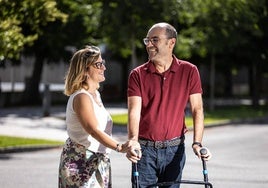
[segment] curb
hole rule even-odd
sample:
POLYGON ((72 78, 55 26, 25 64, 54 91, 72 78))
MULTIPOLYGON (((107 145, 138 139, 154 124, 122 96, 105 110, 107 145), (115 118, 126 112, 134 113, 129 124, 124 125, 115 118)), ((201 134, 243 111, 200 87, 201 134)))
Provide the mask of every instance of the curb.
POLYGON ((247 124, 245 123, 252 124, 257 124, 255 123, 262 124, 268 124, 268 118, 266 115, 265 117, 249 118, 241 119, 229 120, 217 123, 214 123, 208 124, 204 127, 207 128, 211 128, 220 126, 224 126, 232 124, 247 124))
POLYGON ((26 146, 16 146, 12 147, 0 148, 0 154, 16 153, 23 152, 28 152, 42 150, 51 149, 55 149, 60 148, 64 145, 28 145, 26 146))

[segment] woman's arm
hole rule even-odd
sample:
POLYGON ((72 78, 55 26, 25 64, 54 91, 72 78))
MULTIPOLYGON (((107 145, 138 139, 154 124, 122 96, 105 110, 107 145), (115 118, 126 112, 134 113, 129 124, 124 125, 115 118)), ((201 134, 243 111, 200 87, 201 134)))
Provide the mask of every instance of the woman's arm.
POLYGON ((103 131, 99 129, 98 124, 98 122, 96 116, 94 112, 93 103, 91 99, 90 99, 88 95, 82 93, 75 96, 73 103, 73 108, 77 115, 80 122, 83 127, 88 133, 102 144, 107 147, 116 150, 120 152, 126 152, 126 146, 122 145, 118 145, 119 143, 110 136, 103 131))

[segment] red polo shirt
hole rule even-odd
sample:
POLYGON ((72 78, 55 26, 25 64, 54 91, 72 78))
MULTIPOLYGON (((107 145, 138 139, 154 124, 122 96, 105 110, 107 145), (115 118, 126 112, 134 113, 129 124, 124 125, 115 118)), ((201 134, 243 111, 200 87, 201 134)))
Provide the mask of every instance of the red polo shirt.
POLYGON ((128 82, 128 96, 138 96, 142 97, 142 103, 141 116, 139 128, 139 137, 142 138, 155 141, 162 141, 167 140, 184 135, 186 128, 184 119, 185 115, 184 113, 190 94, 202 93, 201 82, 199 72, 196 66, 188 62, 180 60, 173 56, 173 61, 171 67, 163 73, 159 74, 151 61, 147 62, 131 71, 128 82))

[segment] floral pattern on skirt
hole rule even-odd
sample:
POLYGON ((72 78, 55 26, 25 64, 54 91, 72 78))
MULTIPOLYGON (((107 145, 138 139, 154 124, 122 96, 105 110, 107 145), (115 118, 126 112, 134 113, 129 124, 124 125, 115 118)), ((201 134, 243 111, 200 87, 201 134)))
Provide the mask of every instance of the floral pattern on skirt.
POLYGON ((107 155, 100 153, 95 153, 91 151, 87 150, 85 146, 78 144, 74 142, 69 138, 68 138, 64 146, 63 150, 61 154, 59 169, 59 182, 58 187, 61 188, 112 188, 111 179, 111 169, 110 160, 107 155))

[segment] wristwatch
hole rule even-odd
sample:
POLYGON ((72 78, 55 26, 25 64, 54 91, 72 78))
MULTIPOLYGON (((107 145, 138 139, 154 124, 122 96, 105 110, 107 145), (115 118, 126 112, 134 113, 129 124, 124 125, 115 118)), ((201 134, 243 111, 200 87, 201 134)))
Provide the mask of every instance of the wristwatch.
POLYGON ((192 147, 195 145, 199 145, 197 146, 202 147, 202 144, 199 142, 193 142, 192 147))

